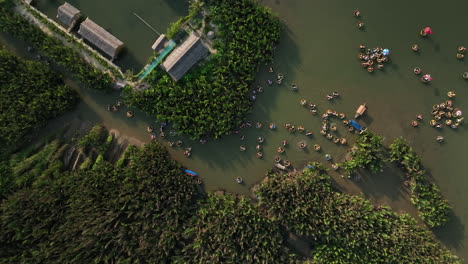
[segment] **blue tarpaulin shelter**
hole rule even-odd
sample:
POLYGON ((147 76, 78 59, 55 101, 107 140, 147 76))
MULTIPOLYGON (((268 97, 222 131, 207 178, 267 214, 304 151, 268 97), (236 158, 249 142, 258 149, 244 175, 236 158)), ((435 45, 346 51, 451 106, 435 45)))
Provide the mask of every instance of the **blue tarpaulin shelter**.
POLYGON ((353 120, 349 120, 349 125, 350 125, 355 129, 359 131, 362 131, 363 129, 363 127, 358 123, 356 122, 358 121, 353 120))

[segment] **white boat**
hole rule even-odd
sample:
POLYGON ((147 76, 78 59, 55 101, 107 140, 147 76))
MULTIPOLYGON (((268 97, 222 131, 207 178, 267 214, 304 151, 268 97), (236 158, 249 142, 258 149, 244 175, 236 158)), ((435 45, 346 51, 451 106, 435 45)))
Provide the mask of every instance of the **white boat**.
POLYGON ((361 104, 356 111, 355 117, 353 118, 357 118, 363 115, 367 109, 366 104, 366 103, 362 104, 361 104))
POLYGON ((276 167, 282 170, 286 170, 286 167, 283 165, 279 163, 275 163, 275 167, 276 167))

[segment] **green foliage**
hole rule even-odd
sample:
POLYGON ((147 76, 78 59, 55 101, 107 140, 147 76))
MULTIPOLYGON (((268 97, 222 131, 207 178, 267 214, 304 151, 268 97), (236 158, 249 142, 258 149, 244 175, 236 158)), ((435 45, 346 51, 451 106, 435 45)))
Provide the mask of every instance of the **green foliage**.
POLYGON ((311 169, 305 169, 301 177, 291 178, 284 175, 279 176, 274 174, 268 175, 267 181, 258 188, 257 195, 259 195, 260 205, 264 206, 268 213, 277 222, 291 231, 300 235, 312 236, 320 231, 317 230, 322 227, 323 223, 314 220, 321 220, 320 217, 314 219, 312 216, 319 215, 328 200, 326 198, 332 194, 331 189, 330 178, 311 169), (297 223, 292 225, 289 223, 297 223))
POLYGON ((247 198, 241 197, 237 198, 229 194, 227 195, 210 195, 206 201, 204 201, 193 218, 189 228, 184 232, 192 241, 184 250, 185 261, 188 263, 286 263, 287 254, 283 251, 282 241, 282 237, 280 233, 279 226, 267 218, 260 214, 258 208, 251 203, 247 198))
POLYGON ((326 166, 321 163, 317 162, 309 162, 308 165, 308 169, 319 173, 326 173, 328 169, 326 166))
POLYGON ((314 247, 312 254, 316 263, 324 264, 333 263, 341 264, 350 263, 356 264, 391 263, 407 264, 440 263, 461 263, 459 259, 449 251, 441 247, 427 230, 419 227, 414 219, 407 215, 399 215, 394 213, 388 208, 372 206, 369 202, 359 197, 338 193, 331 189, 330 178, 313 170, 305 169, 302 174, 294 176, 278 175, 270 175, 259 187, 257 193, 260 197, 260 205, 266 212, 270 216, 287 229, 300 235, 306 235, 313 241, 314 247))
POLYGON ((395 139, 389 147, 390 161, 399 163, 404 169, 408 173, 416 173, 422 171, 423 167, 421 161, 421 157, 415 153, 413 149, 409 145, 407 141, 400 137, 395 139))
POLYGON ((100 124, 96 124, 98 125, 93 126, 89 132, 79 141, 78 145, 81 147, 86 148, 90 148, 92 147, 97 149, 101 148, 101 147, 106 139, 107 132, 105 128, 100 124))
POLYGON ((44 169, 37 171, 38 177, 0 202, 0 262, 5 263, 293 263, 295 257, 289 256, 284 246, 280 229, 308 236, 313 242, 313 260, 304 263, 324 264, 333 263, 402 263, 445 263, 449 264, 460 263, 458 259, 438 244, 426 229, 419 228, 414 219, 406 215, 397 215, 387 208, 375 207, 362 198, 334 192, 329 178, 319 164, 310 164, 314 167, 296 175, 270 175, 258 188, 259 206, 252 204, 247 198, 228 195, 210 195, 206 197, 199 193, 191 178, 183 174, 180 165, 173 161, 162 146, 152 143, 140 149, 130 146, 124 153, 125 166, 113 166, 98 157, 93 170, 81 170, 71 173, 60 172, 61 164, 56 159, 63 155, 67 145, 55 146, 55 141, 30 156, 17 155, 16 161, 23 159, 29 169, 16 167, 15 171, 31 171, 41 155, 51 162, 44 169))
POLYGON ((0 27, 2 31, 10 34, 30 44, 42 55, 47 57, 70 72, 75 77, 84 84, 95 89, 104 90, 109 89, 112 81, 110 75, 95 68, 83 60, 76 51, 71 48, 66 46, 60 41, 51 36, 49 36, 44 33, 38 28, 32 25, 24 18, 13 11, 11 6, 0 6, 0 27))
POLYGON ((96 159, 96 161, 94 163, 92 168, 93 170, 97 170, 99 166, 103 166, 102 165, 105 161, 104 162, 104 158, 102 154, 100 154, 96 159))
POLYGON ((7 193, 13 188, 14 184, 14 178, 9 161, 8 160, 0 159, 0 200, 4 198, 7 193))
POLYGON ((78 94, 69 87, 64 85, 59 75, 44 64, 20 59, 0 47, 0 143, 5 147, 9 147, 13 148, 24 142, 29 136, 33 130, 45 125, 48 120, 71 108, 78 101, 78 94))
POLYGON ((448 201, 443 198, 439 188, 425 177, 425 172, 422 165, 421 158, 410 146, 403 138, 396 138, 390 146, 389 150, 391 162, 397 162, 409 178, 412 204, 415 204, 418 209, 419 214, 426 224, 432 227, 438 227, 444 225, 448 220, 451 210, 452 210, 448 203, 448 201))
POLYGON ((181 29, 182 24, 185 22, 185 17, 184 17, 173 23, 171 23, 166 32, 166 36, 168 39, 172 39, 181 29))
POLYGON ((385 164, 385 159, 383 154, 384 150, 382 142, 382 137, 376 135, 370 131, 366 131, 359 137, 352 149, 351 156, 352 154, 352 160, 344 162, 339 166, 349 175, 353 173, 356 169, 360 168, 364 168, 369 170, 374 173, 382 171, 385 164))
POLYGON ((128 165, 122 168, 115 168, 104 161, 92 170, 83 170, 70 174, 63 173, 52 181, 49 177, 48 184, 38 186, 34 184, 18 191, 0 204, 0 242, 0 263, 144 263, 148 261, 155 263, 167 263, 181 252, 185 245, 183 233, 196 208, 198 193, 196 186, 182 171, 180 165, 171 160, 164 148, 155 144, 149 144, 143 149, 130 153, 128 165))
POLYGON ((258 65, 269 61, 272 57, 274 45, 279 41, 281 29, 279 19, 271 15, 269 11, 254 1, 248 0, 224 0, 220 1, 203 1, 210 11, 213 22, 220 26, 216 45, 217 53, 212 55, 209 61, 193 69, 176 83, 167 74, 157 80, 153 87, 142 92, 135 92, 130 89, 125 89, 125 96, 132 104, 149 113, 154 115, 157 119, 170 121, 182 132, 194 138, 210 135, 216 138, 230 133, 232 129, 244 120, 251 107, 251 103, 247 96, 249 87, 253 81, 258 65))
POLYGON ((90 168, 93 162, 93 160, 91 156, 87 156, 89 157, 86 157, 84 161, 80 164, 79 169, 81 170, 85 170, 90 168))
MULTIPOLYGON (((52 177, 45 177, 22 189, 18 190, 0 203, 0 263, 273 263, 277 262, 286 263, 290 258, 283 244, 283 239, 278 224, 262 214, 258 207, 244 197, 235 197, 231 195, 211 195, 207 197, 200 193, 191 177, 183 174, 181 166, 171 159, 162 146, 152 143, 139 150, 131 146, 126 151, 126 166, 121 167, 113 166, 98 157, 96 161, 99 165, 90 170, 81 170, 71 173, 60 172, 52 177)), ((51 162, 51 170, 57 165, 51 162)))
POLYGON ((123 154, 116 163, 115 167, 123 167, 127 165, 128 163, 129 158, 135 155, 135 154, 138 150, 136 146, 132 145, 129 145, 126 149, 123 154))
POLYGON ((9 189, 16 189, 23 188, 29 186, 36 180, 40 178, 44 174, 48 174, 52 172, 47 170, 54 159, 54 155, 58 152, 62 151, 61 144, 57 139, 48 144, 38 152, 16 163, 11 162, 12 169, 12 173, 14 180, 14 185, 9 189))
POLYGON ((198 15, 201 9, 204 5, 205 4, 201 1, 196 0, 192 0, 190 1, 189 10, 189 14, 186 16, 181 18, 177 21, 173 23, 171 23, 167 30, 165 34, 168 39, 172 39, 179 31, 181 31, 184 25, 193 18, 198 15))
POLYGON ((103 155, 107 152, 110 146, 111 145, 114 138, 115 137, 111 134, 110 133, 107 137, 106 141, 105 142, 99 149, 100 154, 103 155))
POLYGON ((410 189, 412 194, 411 199, 412 203, 416 205, 420 216, 424 221, 427 224, 431 227, 436 227, 443 226, 448 220, 452 209, 449 205, 447 200, 444 199, 437 185, 429 182, 421 176, 416 178, 410 182, 410 189))
POLYGON ((0 263, 51 263, 51 260, 41 247, 45 248, 49 242, 53 241, 52 236, 56 231, 66 220, 65 213, 67 210, 65 193, 59 184, 55 184, 56 181, 49 181, 50 184, 46 184, 40 187, 31 186, 17 191, 6 199, 1 202, 0 207, 0 228, 3 232, 0 232, 0 263))

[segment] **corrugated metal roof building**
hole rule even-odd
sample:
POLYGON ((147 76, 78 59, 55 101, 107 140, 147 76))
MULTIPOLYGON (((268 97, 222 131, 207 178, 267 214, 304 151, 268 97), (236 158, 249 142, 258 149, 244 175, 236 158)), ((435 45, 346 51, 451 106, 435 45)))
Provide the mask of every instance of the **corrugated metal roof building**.
POLYGON ((204 45, 201 40, 199 36, 192 32, 190 36, 178 47, 171 53, 163 63, 162 66, 172 78, 176 81, 180 80, 185 74, 188 71, 198 62, 207 55, 209 51, 204 45))
POLYGON ((118 54, 125 44, 107 31, 88 18, 80 25, 78 33, 84 38, 97 47, 105 53, 113 58, 118 54))
POLYGON ((81 12, 73 6, 66 2, 58 8, 57 13, 57 18, 62 25, 69 31, 72 29, 81 16, 81 12))

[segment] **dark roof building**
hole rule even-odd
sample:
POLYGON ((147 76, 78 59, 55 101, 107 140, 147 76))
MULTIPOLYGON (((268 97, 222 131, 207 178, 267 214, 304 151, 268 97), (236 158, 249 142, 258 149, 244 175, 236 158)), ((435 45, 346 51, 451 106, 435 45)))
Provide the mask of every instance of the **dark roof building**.
POLYGON ((88 18, 82 23, 81 22, 80 28, 78 32, 81 36, 101 50, 105 53, 113 58, 118 54, 125 44, 107 31, 88 18))
POLYGON ((66 2, 58 8, 57 14, 57 18, 62 25, 69 31, 72 29, 81 16, 81 12, 77 9, 68 3, 66 2))
POLYGON ((166 36, 163 34, 162 33, 154 43, 152 46, 152 49, 156 52, 158 53, 159 52, 163 49, 168 40, 166 36))
POLYGON ((199 36, 192 32, 188 38, 178 47, 171 53, 163 63, 162 66, 172 78, 176 81, 182 78, 185 73, 198 62, 203 58, 208 55, 209 51, 204 45, 201 40, 199 36))

